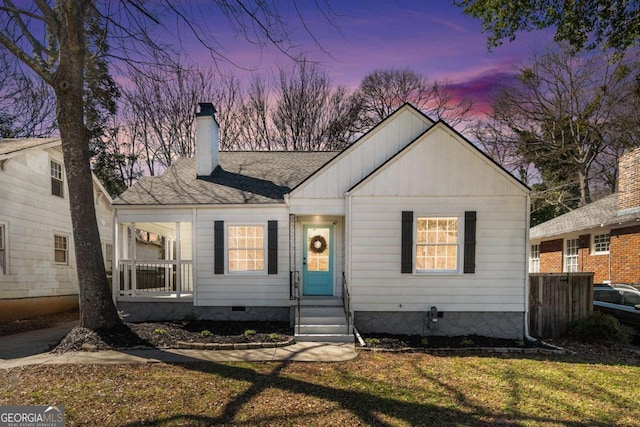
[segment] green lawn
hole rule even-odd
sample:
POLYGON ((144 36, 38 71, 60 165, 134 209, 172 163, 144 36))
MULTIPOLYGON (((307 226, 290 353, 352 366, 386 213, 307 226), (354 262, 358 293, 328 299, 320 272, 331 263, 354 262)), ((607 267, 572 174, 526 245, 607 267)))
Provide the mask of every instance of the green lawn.
POLYGON ((65 407, 67 425, 116 426, 161 425, 317 425, 480 426, 500 425, 505 426, 640 426, 640 366, 586 363, 558 357, 489 357, 437 356, 417 354, 363 353, 356 360, 345 363, 240 363, 169 365, 162 364, 99 366, 43 366, 0 371, 0 405, 27 404, 61 404, 65 407))

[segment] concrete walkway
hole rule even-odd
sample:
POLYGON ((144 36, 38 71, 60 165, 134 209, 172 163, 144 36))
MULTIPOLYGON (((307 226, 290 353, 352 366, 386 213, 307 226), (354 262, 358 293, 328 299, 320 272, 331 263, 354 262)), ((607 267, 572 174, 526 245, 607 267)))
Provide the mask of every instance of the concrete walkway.
POLYGON ((63 338, 78 322, 71 322, 51 328, 0 337, 0 369, 8 369, 27 365, 76 364, 124 364, 147 363, 190 363, 244 361, 290 361, 313 362, 336 362, 352 360, 358 356, 353 344, 318 343, 297 343, 287 347, 238 350, 203 350, 181 349, 142 349, 98 351, 94 352, 73 352, 61 354, 50 353, 49 349, 63 338))

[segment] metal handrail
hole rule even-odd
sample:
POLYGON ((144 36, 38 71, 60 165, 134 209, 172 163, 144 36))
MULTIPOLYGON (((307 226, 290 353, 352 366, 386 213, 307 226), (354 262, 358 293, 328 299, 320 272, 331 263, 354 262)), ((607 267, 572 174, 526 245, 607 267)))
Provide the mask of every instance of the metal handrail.
POLYGON ((294 296, 296 300, 296 306, 295 325, 298 336, 300 333, 301 309, 301 302, 300 279, 300 272, 295 270, 293 279, 294 289, 294 296))
POLYGON ((343 271, 342 276, 342 292, 343 306, 347 323, 349 329, 351 329, 352 324, 351 324, 350 301, 350 294, 348 289, 348 285, 345 273, 343 271))

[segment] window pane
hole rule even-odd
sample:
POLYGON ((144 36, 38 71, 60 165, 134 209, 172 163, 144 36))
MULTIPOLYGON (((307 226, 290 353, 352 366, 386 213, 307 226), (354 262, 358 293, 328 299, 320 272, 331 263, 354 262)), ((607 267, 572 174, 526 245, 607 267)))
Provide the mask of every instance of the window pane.
POLYGON ((456 270, 458 267, 457 263, 458 243, 458 218, 417 218, 416 251, 416 270, 420 271, 439 270, 456 270))
POLYGON ((264 231, 262 226, 228 226, 228 253, 229 271, 260 271, 264 270, 264 243, 263 239, 264 231))

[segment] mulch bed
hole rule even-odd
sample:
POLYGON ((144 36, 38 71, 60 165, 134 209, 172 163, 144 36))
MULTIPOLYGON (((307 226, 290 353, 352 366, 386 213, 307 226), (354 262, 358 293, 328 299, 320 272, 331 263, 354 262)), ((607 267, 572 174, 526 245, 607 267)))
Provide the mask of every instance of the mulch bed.
POLYGON ((79 327, 75 328, 54 348, 53 352, 62 353, 72 351, 89 351, 124 348, 146 347, 165 348, 177 348, 179 342, 194 343, 213 343, 230 344, 253 343, 278 343, 290 340, 293 335, 293 331, 288 322, 253 322, 213 321, 198 320, 194 321, 125 323, 121 326, 108 330, 92 331, 79 327))
POLYGON ((529 348, 540 346, 540 344, 527 341, 495 338, 474 335, 449 337, 443 336, 431 336, 423 337, 416 335, 367 334, 364 338, 367 347, 373 348, 386 349, 421 348, 430 348, 434 349, 441 348, 529 348))

